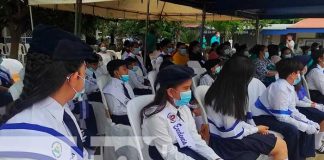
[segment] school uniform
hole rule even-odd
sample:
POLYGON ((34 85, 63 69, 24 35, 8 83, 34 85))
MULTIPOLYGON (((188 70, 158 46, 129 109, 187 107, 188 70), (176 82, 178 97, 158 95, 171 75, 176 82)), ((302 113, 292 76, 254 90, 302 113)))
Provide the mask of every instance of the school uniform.
POLYGON ((119 79, 115 78, 112 78, 110 82, 104 87, 103 92, 106 98, 109 109, 110 110, 112 115, 111 116, 113 122, 117 124, 131 125, 130 124, 127 115, 127 110, 126 106, 129 100, 130 101, 132 98, 136 97, 135 96, 131 87, 128 83, 125 83, 119 79))
POLYGON ((86 69, 85 80, 86 78, 85 85, 85 93, 87 97, 87 100, 90 101, 97 102, 101 102, 102 104, 102 99, 101 95, 97 82, 97 76, 96 72, 94 72, 90 70, 88 68, 86 69))
POLYGON ((62 106, 51 97, 48 97, 34 104, 29 108, 24 110, 13 117, 0 127, 0 157, 5 158, 5 157, 10 158, 47 159, 87 159, 87 153, 82 144, 82 134, 74 116, 73 115, 67 105, 62 106))
POLYGON ((324 68, 323 68, 319 65, 317 65, 316 68, 314 68, 308 73, 306 77, 308 83, 309 91, 310 89, 311 100, 317 103, 319 103, 324 104, 324 68))
POLYGON ((12 78, 10 74, 9 70, 1 65, 0 66, 0 86, 2 86, 8 88, 12 85, 12 78))
POLYGON ((289 159, 297 160, 315 156, 314 139, 314 134, 307 135, 305 130, 307 130, 312 121, 308 119, 296 109, 296 95, 294 87, 287 82, 285 79, 280 79, 275 82, 271 84, 255 103, 255 107, 258 109, 253 110, 253 116, 254 122, 258 125, 264 125, 269 126, 269 130, 275 131, 280 133, 284 136, 284 140, 287 142, 288 150, 288 154, 289 159))
POLYGON ((102 66, 100 66, 97 70, 103 74, 107 75, 109 74, 106 67, 108 63, 112 60, 113 60, 113 58, 109 53, 105 52, 99 52, 97 53, 102 59, 102 66))
POLYGON ((266 135, 262 135, 257 133, 258 129, 255 125, 247 123, 247 122, 235 119, 234 117, 226 115, 222 115, 221 113, 216 113, 211 106, 206 107, 209 125, 210 133, 210 145, 218 155, 225 159, 233 159, 240 160, 238 159, 250 160, 254 160, 258 158, 260 154, 264 154, 269 155, 273 149, 276 143, 276 138, 273 134, 266 135))
POLYGON ((135 71, 131 70, 128 71, 129 75, 130 78, 129 83, 132 88, 135 95, 145 95, 152 94, 152 92, 150 88, 150 86, 148 86, 144 85, 144 79, 143 79, 137 75, 135 71))
POLYGON ((198 133, 195 126, 195 122, 190 111, 189 107, 185 106, 180 107, 176 108, 171 104, 168 101, 165 108, 160 112, 150 117, 146 118, 144 116, 142 127, 142 134, 145 138, 145 136, 153 137, 153 139, 143 139, 146 144, 149 145, 149 153, 151 158, 155 160, 167 159, 168 160, 191 160, 196 159, 203 160, 207 159, 210 160, 214 160, 220 158, 206 143, 201 137, 198 133))
POLYGON ((147 75, 147 70, 146 70, 142 56, 135 54, 134 53, 125 51, 122 56, 123 61, 124 60, 128 58, 128 57, 132 57, 132 58, 136 59, 138 65, 140 69, 140 70, 137 71, 137 73, 139 76, 143 76, 147 75))
POLYGON ((157 59, 153 59, 152 62, 153 69, 156 69, 154 70, 159 71, 159 69, 163 61, 163 56, 166 55, 168 55, 162 51, 160 51, 160 54, 155 58, 157 59))
POLYGON ((199 85, 205 85, 210 86, 214 83, 214 79, 207 73, 206 73, 200 78, 199 85))

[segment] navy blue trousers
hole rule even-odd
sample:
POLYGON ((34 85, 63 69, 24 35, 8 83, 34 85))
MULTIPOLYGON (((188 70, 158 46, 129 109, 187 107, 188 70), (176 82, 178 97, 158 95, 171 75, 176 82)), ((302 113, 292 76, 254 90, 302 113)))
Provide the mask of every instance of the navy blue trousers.
POLYGON ((324 95, 322 95, 319 91, 315 90, 310 90, 310 92, 311 100, 317 103, 324 104, 324 95))
POLYGON ((111 115, 112 122, 116 123, 117 124, 121 124, 130 126, 130 123, 127 115, 111 115))
POLYGON ((10 104, 9 103, 13 102, 13 100, 12 95, 8 92, 4 92, 6 93, 0 93, 0 107, 3 106, 10 104))
MULTIPOLYGON (((180 148, 178 144, 174 144, 178 149, 178 151, 196 160, 207 160, 207 159, 198 153, 188 147, 180 148)), ((155 146, 149 146, 149 153, 150 157, 154 160, 164 160, 158 151, 155 146)))
POLYGON ((253 117, 254 120, 257 125, 263 125, 268 126, 270 130, 280 133, 284 136, 284 140, 286 141, 288 149, 288 155, 289 159, 294 160, 304 160, 308 157, 315 157, 315 139, 314 135, 309 135, 304 132, 299 131, 296 127, 290 124, 283 122, 278 121, 274 116, 256 116, 258 117, 253 117))

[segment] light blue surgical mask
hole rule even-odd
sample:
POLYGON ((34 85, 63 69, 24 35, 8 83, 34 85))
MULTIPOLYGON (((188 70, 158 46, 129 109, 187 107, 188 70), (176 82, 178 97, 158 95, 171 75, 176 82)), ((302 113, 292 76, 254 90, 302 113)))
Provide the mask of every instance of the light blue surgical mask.
POLYGON ((217 68, 216 66, 215 73, 215 74, 219 74, 222 68, 223 67, 219 66, 217 68))
POLYGON ((294 80, 294 84, 292 85, 296 85, 300 83, 301 81, 301 75, 299 73, 297 79, 294 80))
POLYGON ((175 105, 179 107, 185 106, 188 105, 191 99, 192 93, 190 89, 189 91, 181 92, 180 93, 180 99, 178 100, 174 100, 175 105))
MULTIPOLYGON (((81 101, 83 100, 83 97, 82 97, 85 91, 84 87, 80 92, 76 91, 76 89, 71 86, 71 87, 75 93, 74 98, 73 96, 72 100, 76 100, 81 101)), ((86 82, 85 78, 82 77, 78 75, 78 77, 82 79, 85 85, 85 80, 86 82)), ((67 80, 71 79, 69 78, 71 77, 67 77, 67 80)))
POLYGON ((3 58, 0 54, 0 65, 3 61, 3 58))
POLYGON ((310 49, 307 53, 308 56, 309 54, 309 57, 312 53, 310 49))
POLYGON ((135 72, 137 72, 139 68, 138 66, 133 66, 133 67, 132 71, 135 72))
POLYGON ((269 58, 269 52, 265 52, 264 58, 267 59, 269 58))
POLYGON ((167 48, 167 52, 170 53, 172 53, 173 52, 173 48, 167 48))
POLYGON ((129 80, 129 75, 121 75, 120 80, 124 82, 125 83, 127 83, 129 80))
POLYGON ((139 53, 140 49, 141 48, 134 48, 134 53, 137 54, 139 53))
POLYGON ((187 49, 179 49, 179 53, 183 55, 185 55, 187 53, 187 49))
POLYGON ((95 70, 91 67, 88 68, 88 70, 92 71, 90 72, 95 72, 95 70))
POLYGON ((288 55, 283 55, 283 58, 288 59, 288 58, 292 58, 292 54, 286 54, 288 55))

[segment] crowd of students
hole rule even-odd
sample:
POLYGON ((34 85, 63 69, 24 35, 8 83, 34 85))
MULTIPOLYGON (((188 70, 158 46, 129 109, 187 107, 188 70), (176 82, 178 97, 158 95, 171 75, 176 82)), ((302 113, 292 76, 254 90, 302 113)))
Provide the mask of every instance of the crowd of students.
MULTIPOLYGON (((276 160, 300 160, 315 156, 316 152, 320 154, 324 153, 324 50, 318 49, 318 44, 314 44, 310 47, 302 46, 303 54, 298 56, 292 49, 293 43, 288 39, 286 47, 257 45, 250 49, 245 45, 235 45, 234 49, 229 42, 219 44, 220 40, 214 40, 212 47, 206 56, 202 54, 202 50, 198 41, 193 41, 188 45, 178 42, 174 48, 171 40, 165 39, 160 42, 156 50, 150 53, 148 59, 149 65, 144 64, 143 50, 138 42, 125 41, 121 59, 107 50, 107 44, 101 42, 98 52, 94 53, 92 49, 78 38, 58 28, 50 26, 38 26, 34 31, 30 49, 28 53, 22 92, 17 100, 10 99, 7 103, 7 113, 1 118, 0 137, 0 157, 15 158, 58 159, 86 159, 96 151, 90 144, 90 137, 97 135, 96 119, 90 102, 105 102, 109 105, 110 117, 114 123, 130 126, 127 111, 127 103, 137 96, 152 94, 155 90, 154 100, 145 106, 135 106, 143 108, 139 117, 142 121, 141 126, 143 137, 155 137, 152 141, 143 141, 149 146, 148 151, 151 159, 207 159, 211 160, 222 159, 234 159, 255 160, 262 154, 271 156, 276 160), (195 99, 192 78, 200 75, 198 85, 210 86, 204 98, 205 109, 209 128, 205 134, 203 125, 197 122, 202 114, 195 99), (188 61, 195 61, 207 71, 197 76, 193 68, 187 66, 188 61), (111 78, 100 92, 97 79, 103 75, 111 78), (147 76, 150 69, 157 73, 156 82, 151 86, 147 76), (51 137, 42 143, 36 143, 32 136, 48 136, 51 137), (280 133, 283 137, 273 134, 269 131, 280 133), (33 147, 25 148, 32 143, 33 147), (74 115, 80 115, 77 119, 74 115)), ((0 71, 1 99, 7 99, 8 89, 12 84, 10 74, 2 67, 0 71)))

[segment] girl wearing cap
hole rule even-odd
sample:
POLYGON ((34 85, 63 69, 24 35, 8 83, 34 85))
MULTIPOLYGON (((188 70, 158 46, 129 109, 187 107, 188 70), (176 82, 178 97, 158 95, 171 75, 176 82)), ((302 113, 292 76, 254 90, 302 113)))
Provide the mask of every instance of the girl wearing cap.
POLYGON ((220 73, 222 65, 221 67, 219 58, 214 60, 210 60, 206 61, 205 65, 203 66, 205 67, 207 71, 203 74, 202 75, 199 82, 199 85, 206 85, 211 86, 212 84, 215 80, 218 74, 220 73))
POLYGON ((82 144, 82 135, 75 118, 68 107, 67 102, 80 95, 80 91, 84 88, 85 66, 84 59, 88 58, 92 54, 92 49, 86 45, 78 38, 70 34, 55 27, 45 26, 39 26, 34 30, 32 43, 27 58, 26 68, 24 80, 24 87, 19 99, 18 99, 10 106, 7 114, 2 120, 2 125, 0 128, 0 158, 16 158, 37 159, 87 159, 87 153, 82 144))
POLYGON ((257 126, 247 123, 248 97, 248 85, 253 77, 254 71, 253 63, 247 57, 236 56, 225 63, 219 77, 216 80, 207 92, 205 98, 206 110, 208 118, 211 135, 210 140, 210 145, 218 155, 225 159, 235 159, 254 160, 258 158, 260 154, 271 155, 276 160, 282 160, 287 159, 287 150, 285 142, 281 139, 269 133, 267 126, 257 126))
POLYGON ((165 68, 158 73, 156 82, 160 87, 157 92, 153 101, 142 109, 142 119, 143 117, 142 132, 143 136, 155 137, 152 141, 147 141, 144 138, 144 142, 149 145, 149 153, 151 158, 155 160, 167 159, 168 160, 179 160, 177 159, 188 160, 196 159, 203 160, 210 160, 221 159, 206 143, 197 132, 194 119, 188 106, 191 96, 191 91, 190 89, 192 82, 191 78, 195 75, 192 69, 184 66, 173 65, 165 68))

